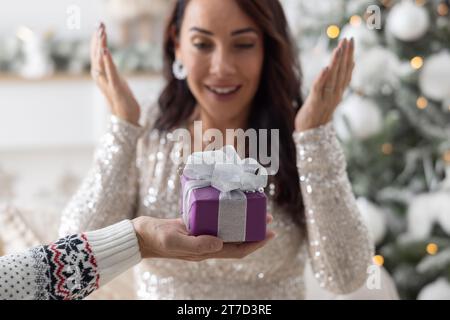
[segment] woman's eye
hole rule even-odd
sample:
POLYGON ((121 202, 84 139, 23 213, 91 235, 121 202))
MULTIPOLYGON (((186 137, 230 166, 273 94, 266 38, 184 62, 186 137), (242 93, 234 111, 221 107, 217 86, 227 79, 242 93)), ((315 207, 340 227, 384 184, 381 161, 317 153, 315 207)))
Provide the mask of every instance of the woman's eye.
POLYGON ((194 45, 197 49, 202 50, 208 49, 212 46, 210 44, 206 43, 194 43, 194 45))

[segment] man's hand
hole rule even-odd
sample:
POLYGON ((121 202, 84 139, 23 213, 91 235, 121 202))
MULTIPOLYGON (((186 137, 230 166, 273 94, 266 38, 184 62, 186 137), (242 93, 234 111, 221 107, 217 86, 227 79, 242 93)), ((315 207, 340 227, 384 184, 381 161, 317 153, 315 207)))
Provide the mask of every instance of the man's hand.
MULTIPOLYGON (((202 236, 189 236, 182 219, 158 219, 150 217, 139 217, 132 221, 137 235, 142 258, 169 258, 193 261, 201 261, 206 259, 225 258, 243 258, 262 247, 275 236, 275 232, 268 230, 265 241, 257 242, 233 244, 235 243, 225 243, 220 239, 216 237, 206 235, 202 236)), ((267 221, 268 225, 273 220, 272 216, 268 214, 267 221)))

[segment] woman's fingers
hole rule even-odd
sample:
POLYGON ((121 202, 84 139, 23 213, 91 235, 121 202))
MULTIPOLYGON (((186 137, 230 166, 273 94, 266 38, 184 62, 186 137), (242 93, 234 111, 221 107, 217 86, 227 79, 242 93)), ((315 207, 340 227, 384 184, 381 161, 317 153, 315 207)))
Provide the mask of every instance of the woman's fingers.
POLYGON ((102 46, 105 41, 106 36, 104 27, 101 23, 96 32, 93 34, 91 42, 91 73, 93 77, 96 81, 100 79, 100 76, 105 74, 104 71, 104 65, 101 53, 102 46))
POLYGON ((346 76, 345 77, 345 87, 346 87, 350 84, 354 67, 355 66, 354 59, 355 44, 353 39, 352 37, 349 43, 350 47, 349 57, 350 55, 349 62, 349 63, 346 76))
POLYGON ((96 45, 94 54, 95 56, 94 62, 96 71, 102 71, 103 67, 102 54, 102 43, 104 42, 105 32, 105 28, 103 24, 102 23, 97 31, 97 37, 95 41, 96 45))
POLYGON ((330 68, 330 76, 325 86, 325 92, 327 95, 335 93, 337 81, 340 62, 342 57, 342 42, 341 42, 334 52, 330 68))
POLYGON ((99 55, 99 59, 98 63, 99 71, 104 72, 105 68, 104 62, 102 57, 102 53, 104 49, 108 47, 107 44, 107 38, 106 27, 102 24, 100 28, 99 39, 98 37, 99 45, 99 51, 98 49, 99 55))
POLYGON ((353 58, 352 54, 352 50, 350 42, 346 38, 344 41, 344 45, 345 47, 343 59, 342 58, 339 72, 338 83, 339 92, 342 94, 345 90, 347 86, 346 80, 352 63, 353 58))
POLYGON ((320 99, 324 98, 323 97, 323 94, 324 86, 329 75, 329 67, 325 67, 327 68, 322 69, 321 73, 318 75, 313 84, 312 89, 312 93, 318 97, 320 99))
POLYGON ((115 94, 116 93, 117 93, 118 88, 120 88, 121 84, 121 80, 119 74, 117 70, 111 54, 108 48, 103 48, 102 53, 103 62, 105 67, 105 71, 108 83, 108 84, 115 94))

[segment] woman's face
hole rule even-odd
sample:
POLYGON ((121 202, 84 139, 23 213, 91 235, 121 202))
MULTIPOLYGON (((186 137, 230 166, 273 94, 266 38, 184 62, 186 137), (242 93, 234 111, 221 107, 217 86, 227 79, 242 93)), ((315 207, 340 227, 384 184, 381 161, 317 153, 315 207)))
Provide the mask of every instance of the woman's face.
POLYGON ((176 58, 182 62, 188 73, 187 83, 190 89, 203 111, 216 121, 234 120, 247 115, 259 85, 264 56, 263 37, 261 31, 253 21, 239 7, 235 0, 190 0, 186 8, 180 35, 180 41, 176 43, 176 58))

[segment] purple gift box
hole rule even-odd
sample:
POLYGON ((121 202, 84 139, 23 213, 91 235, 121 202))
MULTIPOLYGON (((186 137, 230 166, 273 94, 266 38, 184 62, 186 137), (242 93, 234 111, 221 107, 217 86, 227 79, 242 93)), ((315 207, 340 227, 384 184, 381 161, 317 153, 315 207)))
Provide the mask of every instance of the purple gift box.
MULTIPOLYGON (((240 200, 241 204, 237 204, 237 208, 245 208, 242 213, 235 210, 230 210, 234 212, 222 212, 225 210, 218 208, 233 208, 233 203, 221 207, 221 203, 225 202, 240 202, 232 199, 221 199, 221 192, 217 189, 211 186, 207 186, 201 188, 193 189, 187 203, 187 214, 184 218, 186 227, 191 235, 210 235, 219 237, 225 242, 246 242, 261 241, 265 239, 266 233, 267 198, 264 192, 244 192, 246 200, 240 200), (247 202, 242 204, 242 201, 247 202)), ((188 181, 193 180, 183 175, 181 177, 182 195, 188 181)), ((183 212, 183 197, 181 197, 181 207, 183 212)))

